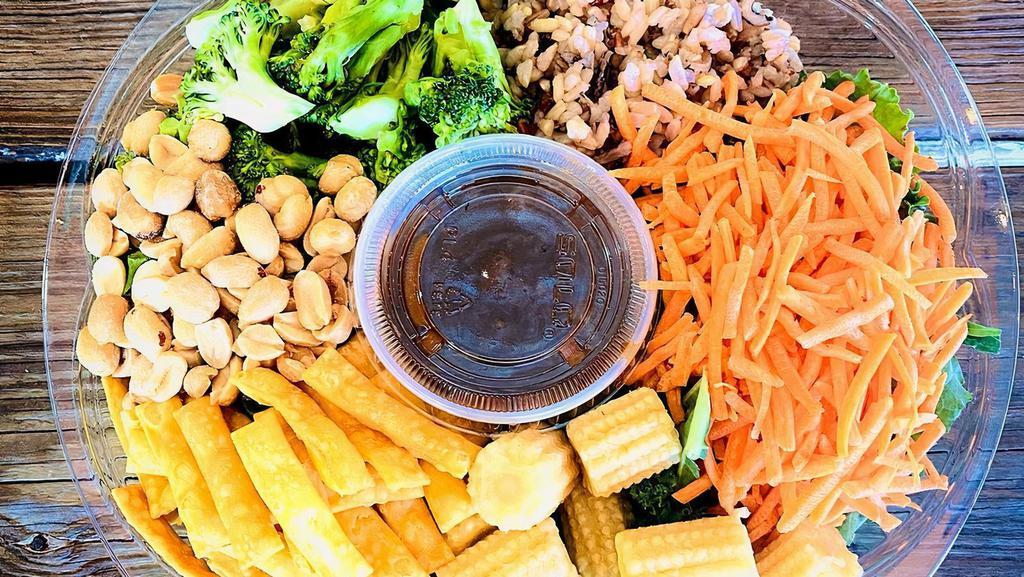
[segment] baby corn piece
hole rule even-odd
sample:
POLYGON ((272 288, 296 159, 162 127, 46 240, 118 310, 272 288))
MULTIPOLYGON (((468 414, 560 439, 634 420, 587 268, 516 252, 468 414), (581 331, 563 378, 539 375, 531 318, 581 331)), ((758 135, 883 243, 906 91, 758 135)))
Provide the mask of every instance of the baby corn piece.
POLYGON ((487 535, 494 531, 496 528, 489 524, 478 515, 474 515, 460 523, 444 534, 445 539, 449 546, 456 555, 458 555, 487 535))
POLYGON ((583 467, 585 484, 592 494, 602 497, 608 496, 634 484, 679 462, 682 449, 678 433, 669 415, 656 392, 648 388, 640 388, 592 410, 570 421, 566 428, 570 442, 576 450, 583 467))
POLYGON ((381 432, 397 445, 406 449, 415 456, 458 478, 465 477, 480 448, 455 432, 439 425, 413 409, 398 402, 382 390, 374 385, 348 361, 333 349, 328 349, 315 363, 304 371, 303 380, 311 387, 367 427, 381 432))
POLYGON ((738 517, 722 516, 623 531, 616 535, 615 540, 620 576, 625 577, 759 577, 748 534, 738 517))
POLYGON ((582 577, 619 577, 615 545, 615 534, 626 530, 627 518, 626 508, 618 495, 607 497, 594 497, 584 486, 577 486, 563 504, 561 513, 568 552, 582 577))
POLYGON ((523 531, 495 532, 459 555, 453 561, 436 571, 437 577, 580 577, 570 559, 553 519, 548 518, 530 529, 523 531))
POLYGON ((792 532, 783 534, 760 552, 756 557, 757 568, 761 577, 860 577, 863 573, 856 555, 849 551, 842 537, 836 528, 817 527, 805 523, 792 532))
POLYGON ((111 495, 125 519, 169 566, 184 577, 214 577, 214 573, 208 570, 207 565, 196 557, 187 544, 181 540, 168 523, 162 519, 153 519, 149 517, 145 494, 139 485, 130 485, 113 489, 111 495))

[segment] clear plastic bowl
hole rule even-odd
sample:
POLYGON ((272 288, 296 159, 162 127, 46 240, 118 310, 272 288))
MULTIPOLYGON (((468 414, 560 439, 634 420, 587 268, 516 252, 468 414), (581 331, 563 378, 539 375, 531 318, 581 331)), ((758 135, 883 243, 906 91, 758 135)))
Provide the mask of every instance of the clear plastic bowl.
MULTIPOLYGON (((930 492, 917 497, 923 511, 904 514, 905 523, 888 535, 870 534, 857 546, 867 575, 913 577, 931 575, 948 552, 975 502, 996 449, 1005 418, 1014 373, 1019 324, 1019 282, 1016 249, 1005 190, 992 150, 970 94, 937 38, 908 0, 780 0, 770 3, 802 39, 803 61, 812 69, 871 67, 873 75, 898 86, 906 103, 918 113, 912 125, 925 152, 934 155, 942 168, 928 179, 945 196, 957 218, 961 235, 956 246, 960 261, 984 268, 991 277, 979 283, 967 308, 981 320, 1003 329, 1003 352, 990 358, 965 349, 960 355, 968 387, 976 398, 933 454, 936 466, 951 479, 949 492, 930 492)), ((88 515, 119 568, 130 576, 173 574, 126 524, 110 500, 109 490, 126 482, 124 455, 114 434, 98 380, 86 374, 73 358, 73 341, 91 296, 88 278, 91 263, 82 243, 82 228, 90 206, 86 182, 112 160, 122 126, 145 107, 149 81, 162 71, 183 71, 190 55, 181 28, 191 12, 213 3, 158 0, 118 53, 86 104, 73 137, 52 212, 44 268, 44 335, 50 391, 61 441, 88 515)))

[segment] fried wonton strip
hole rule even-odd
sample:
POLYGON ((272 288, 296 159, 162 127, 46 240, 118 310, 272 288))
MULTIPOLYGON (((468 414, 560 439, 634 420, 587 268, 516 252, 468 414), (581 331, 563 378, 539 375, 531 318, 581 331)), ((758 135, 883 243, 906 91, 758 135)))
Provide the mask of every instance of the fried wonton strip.
POLYGON ((458 478, 464 477, 480 448, 455 432, 444 428, 407 406, 397 402, 385 392, 375 386, 349 362, 334 350, 327 350, 316 362, 303 373, 303 381, 366 426, 379 431, 387 436, 396 444, 407 449, 415 456, 458 478))
POLYGON ((379 364, 373 351, 368 342, 364 333, 360 330, 344 344, 338 348, 338 352, 357 368, 366 378, 371 378, 380 372, 379 364))
POLYGON ((496 528, 485 521, 478 515, 473 515, 445 533, 445 540, 457 556, 465 550, 495 530, 496 528))
POLYGON ((476 512, 464 481, 438 470, 432 465, 425 462, 422 467, 431 480, 424 488, 425 499, 440 531, 446 533, 463 521, 469 518, 476 512))
POLYGON ((298 459, 292 451, 284 432, 276 419, 261 419, 234 432, 231 436, 240 457, 260 496, 281 526, 285 534, 320 577, 366 577, 372 573, 372 569, 345 535, 323 500, 307 477, 298 459))
POLYGON ((181 408, 181 403, 176 397, 161 403, 145 403, 136 407, 136 413, 151 447, 167 476, 182 521, 187 531, 190 543, 198 556, 203 557, 230 545, 230 537, 218 513, 208 486, 180 428, 173 417, 175 411, 181 408))
POLYGON ((308 577, 309 573, 300 568, 289 549, 285 547, 273 555, 259 562, 257 567, 271 577, 308 577))
POLYGON ((454 554, 441 535, 423 499, 396 501, 379 505, 378 509, 387 523, 412 553, 418 562, 426 571, 431 573, 454 559, 454 554))
POLYGON ((137 471, 137 467, 127 445, 129 444, 122 418, 124 399, 128 392, 125 380, 105 375, 101 380, 112 424, 118 439, 127 457, 126 471, 130 473, 137 471))
POLYGON ((206 559, 209 568, 215 573, 221 577, 268 577, 267 574, 255 567, 244 567, 234 558, 222 552, 216 552, 206 559))
POLYGON ((376 511, 368 507, 360 507, 337 513, 335 516, 343 530, 356 547, 373 568, 373 577, 427 577, 427 573, 405 545, 388 525, 384 522, 376 511))
POLYGON ((372 465, 390 490, 397 491, 425 485, 430 481, 416 458, 406 450, 396 445, 386 436, 381 433, 363 425, 357 420, 332 403, 316 390, 308 386, 303 386, 302 390, 308 394, 316 401, 327 416, 341 428, 368 464, 372 465))
POLYGON ((126 442, 123 447, 135 469, 136 474, 163 475, 165 474, 152 450, 136 415, 137 406, 129 410, 120 410, 119 417, 124 433, 126 442))
POLYGON ((155 475, 148 475, 140 472, 138 475, 141 487, 145 493, 147 500, 151 517, 155 519, 171 513, 177 508, 170 486, 166 477, 155 475))
POLYGON ((370 467, 370 473, 374 480, 374 486, 349 496, 340 497, 330 504, 333 512, 338 512, 359 507, 365 507, 395 501, 420 498, 424 496, 424 486, 416 486, 395 490, 389 489, 374 468, 370 467))
POLYGON ((201 560, 197 559, 187 544, 179 538, 167 521, 160 519, 152 519, 149 515, 145 494, 139 485, 129 485, 112 489, 111 495, 125 519, 140 535, 145 542, 173 569, 184 577, 214 577, 214 575, 201 560))
POLYGON ((326 486, 343 496, 352 494, 372 486, 372 481, 362 457, 345 434, 320 408, 315 401, 286 379, 270 369, 255 368, 237 373, 231 377, 231 383, 248 396, 260 403, 277 409, 308 450, 315 467, 320 474, 326 486))
POLYGON ((186 405, 175 412, 174 416, 188 444, 209 487, 214 503, 231 539, 233 555, 245 567, 255 565, 285 548, 275 528, 270 512, 260 498, 241 461, 232 442, 229 429, 219 406, 201 400, 186 405))

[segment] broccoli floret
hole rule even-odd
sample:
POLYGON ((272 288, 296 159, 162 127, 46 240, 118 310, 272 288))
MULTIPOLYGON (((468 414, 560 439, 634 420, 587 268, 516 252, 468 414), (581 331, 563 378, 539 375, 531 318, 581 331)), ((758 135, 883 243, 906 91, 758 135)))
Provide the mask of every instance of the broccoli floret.
MULTIPOLYGON (((236 6, 241 0, 229 0, 222 5, 200 13, 194 17, 186 24, 185 33, 190 45, 197 49, 201 47, 219 25, 221 18, 235 10, 236 6)), ((298 23, 307 18, 313 18, 318 22, 329 4, 324 0, 269 0, 269 6, 273 8, 282 16, 288 19, 288 26, 292 32, 297 32, 299 28, 298 23)))
POLYGON ((252 200, 262 179, 283 174, 293 175, 306 182, 308 186, 314 186, 326 167, 327 160, 297 152, 286 153, 278 150, 265 142, 263 135, 244 125, 240 125, 233 131, 230 151, 225 161, 226 168, 242 192, 245 200, 252 200))
POLYGON ((418 79, 430 56, 433 39, 429 29, 424 26, 413 43, 407 39, 403 40, 388 58, 388 76, 381 85, 368 87, 345 108, 330 119, 328 126, 334 132, 359 140, 376 141, 376 151, 373 155, 373 178, 385 186, 403 169, 424 154, 426 148, 415 140, 412 123, 408 121, 409 112, 404 100, 406 86, 418 79))
POLYGON ((706 499, 700 499, 685 505, 680 503, 670 496, 682 487, 676 469, 671 468, 631 486, 626 492, 638 526, 656 525, 691 520, 702 517, 707 508, 706 499))
POLYGON ((337 3, 329 7, 321 21, 322 33, 316 46, 300 65, 299 80, 308 91, 318 87, 326 92, 348 80, 348 68, 364 46, 380 32, 395 24, 406 33, 418 28, 423 4, 422 0, 369 0, 354 7, 346 3, 337 3))
POLYGON ((226 116, 240 121, 260 132, 271 132, 306 114, 313 108, 313 104, 300 97, 288 92, 276 84, 267 71, 267 61, 272 47, 285 20, 273 7, 258 0, 237 0, 228 13, 222 15, 209 37, 196 54, 194 66, 185 74, 182 82, 179 109, 180 118, 189 126, 202 117, 221 120, 226 116))
POLYGON ((483 17, 475 0, 460 0, 455 6, 442 12, 434 24, 434 36, 437 46, 433 64, 434 77, 421 79, 407 88, 406 97, 409 104, 418 109, 419 118, 434 130, 438 148, 478 134, 516 131, 513 121, 523 115, 528 107, 516 100, 511 94, 502 66, 501 58, 490 31, 492 26, 483 17))

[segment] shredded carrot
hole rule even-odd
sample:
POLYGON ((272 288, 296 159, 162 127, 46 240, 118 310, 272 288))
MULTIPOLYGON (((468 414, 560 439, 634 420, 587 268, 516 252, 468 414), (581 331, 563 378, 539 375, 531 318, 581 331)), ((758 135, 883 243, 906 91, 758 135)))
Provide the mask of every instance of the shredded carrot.
POLYGON ((969 316, 961 311, 973 294, 972 280, 986 277, 981 269, 957 265, 952 245, 957 235, 951 209, 918 172, 936 169, 935 161, 916 152, 913 133, 900 142, 872 117, 876 105, 865 97, 852 102, 853 82, 844 82, 831 91, 823 87, 824 77, 816 73, 790 91, 774 90, 768 104, 739 104, 736 78, 723 78, 724 103, 705 107, 664 86, 644 85, 641 97, 670 110, 683 125, 670 142, 654 137, 652 118, 635 128, 623 92, 612 92, 611 106, 617 129, 633 148, 625 167, 610 172, 632 192, 645 187, 637 202, 652 230, 661 279, 640 283, 662 300, 661 316, 646 350, 628 379, 666 393, 670 414, 677 424, 685 418, 680 401, 691 375, 707 374, 713 415, 703 475, 674 494, 683 504, 715 487, 723 514, 742 504, 753 512, 746 525, 753 541, 804 524, 836 524, 856 510, 890 530, 899 521, 888 509, 914 506, 911 494, 949 487, 926 454, 946 430, 934 413, 946 379, 944 367, 967 337, 969 316), (937 220, 929 223, 919 211, 902 219, 898 208, 907 189, 918 184, 937 220), (890 155, 903 161, 900 172, 891 171, 890 155), (723 134, 741 141, 724 144, 723 134))

